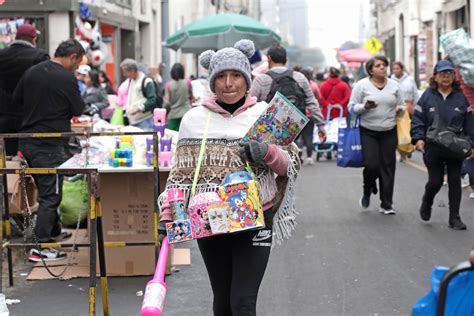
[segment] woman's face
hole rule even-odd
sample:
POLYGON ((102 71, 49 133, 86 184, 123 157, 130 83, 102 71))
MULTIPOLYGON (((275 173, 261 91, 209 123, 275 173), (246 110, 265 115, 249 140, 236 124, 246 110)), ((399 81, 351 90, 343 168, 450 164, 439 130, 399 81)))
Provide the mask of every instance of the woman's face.
POLYGON ((435 77, 435 81, 438 85, 439 88, 443 89, 447 89, 451 87, 454 81, 454 72, 450 70, 446 71, 444 71, 436 73, 435 77))
POLYGON ((89 74, 86 74, 84 77, 84 82, 87 87, 91 87, 93 85, 92 82, 91 78, 90 78, 89 74))
POLYGON ((401 67, 397 64, 396 64, 392 66, 392 71, 394 75, 398 78, 399 78, 403 75, 403 71, 401 67))
POLYGON ((217 74, 214 85, 216 95, 218 100, 224 103, 233 104, 237 102, 244 97, 247 91, 247 84, 245 78, 242 73, 232 70, 226 70, 218 74, 217 74))
POLYGON ((387 66, 384 62, 384 61, 376 59, 374 62, 372 69, 372 76, 378 78, 382 78, 386 77, 387 73, 387 66))

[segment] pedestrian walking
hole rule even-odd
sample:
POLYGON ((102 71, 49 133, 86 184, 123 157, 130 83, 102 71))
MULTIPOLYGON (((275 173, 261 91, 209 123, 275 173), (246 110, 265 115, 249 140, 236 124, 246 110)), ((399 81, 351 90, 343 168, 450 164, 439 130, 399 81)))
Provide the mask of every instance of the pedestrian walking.
POLYGON ((360 117, 360 132, 362 149, 364 157, 363 184, 363 194, 359 202, 361 207, 365 209, 369 208, 371 194, 378 194, 377 179, 379 184, 380 194, 380 213, 387 215, 396 214, 393 204, 393 196, 396 162, 397 135, 396 124, 396 116, 401 114, 406 108, 403 103, 403 94, 398 84, 387 77, 388 59, 384 56, 378 55, 367 61, 365 66, 368 77, 356 82, 349 103, 349 111, 360 117))
POLYGON ((207 269, 214 297, 213 302, 214 315, 256 315, 256 305, 259 288, 265 272, 270 253, 273 235, 280 236, 278 227, 285 227, 278 221, 273 222, 275 214, 281 205, 286 209, 292 209, 293 186, 299 169, 298 149, 292 143, 286 150, 275 145, 253 141, 241 143, 241 139, 269 104, 265 102, 259 102, 248 93, 251 83, 251 70, 249 60, 255 50, 253 42, 246 40, 241 40, 232 47, 224 48, 216 52, 207 51, 200 55, 200 64, 209 71, 210 88, 214 96, 204 101, 203 106, 195 107, 186 113, 181 123, 176 151, 176 162, 170 173, 165 191, 160 197, 162 212, 159 232, 162 237, 165 233, 164 224, 172 218, 166 198, 168 188, 181 188, 185 193, 190 193, 196 168, 195 164, 204 133, 208 136, 205 146, 203 162, 197 183, 196 192, 217 192, 219 184, 230 173, 245 170, 245 159, 250 163, 260 184, 260 190, 266 226, 262 229, 231 234, 223 234, 197 240, 199 248, 207 269), (286 179, 288 184, 283 186, 277 186, 277 179, 286 179), (217 160, 211 157, 222 157, 217 160))
POLYGON ((84 92, 81 95, 86 106, 84 113, 91 116, 98 115, 102 118, 102 110, 109 106, 107 95, 105 89, 103 89, 99 80, 99 73, 95 70, 91 70, 86 74, 84 78, 84 82, 86 87, 84 92))
POLYGON ((175 63, 172 67, 170 72, 171 80, 165 85, 164 106, 167 110, 167 128, 178 132, 181 120, 185 113, 191 109, 192 97, 192 91, 191 82, 185 79, 185 71, 183 65, 179 63, 175 63))
MULTIPOLYGON (((327 117, 328 106, 333 105, 340 105, 343 109, 343 117, 347 117, 347 107, 351 95, 351 91, 347 83, 346 83, 339 78, 340 72, 336 67, 330 67, 329 72, 329 77, 326 81, 322 83, 320 88, 321 94, 320 102, 322 109, 322 113, 324 117, 327 117)), ((333 119, 339 117, 339 113, 335 111, 331 113, 330 118, 333 119)))
POLYGON ((287 51, 283 46, 275 45, 270 48, 267 53, 268 64, 270 69, 267 73, 256 77, 253 82, 249 93, 257 98, 257 101, 263 101, 270 102, 277 90, 287 97, 301 112, 306 114, 311 120, 313 124, 309 123, 304 128, 301 133, 307 153, 306 164, 314 164, 313 154, 313 145, 312 140, 313 138, 314 123, 316 124, 319 131, 321 142, 324 142, 326 135, 326 131, 324 130, 325 120, 322 115, 319 104, 314 95, 309 82, 303 74, 297 71, 293 71, 285 66, 287 62, 287 51))
POLYGON ((398 83, 402 91, 404 99, 405 104, 410 115, 413 115, 414 111, 414 107, 417 103, 419 97, 418 93, 418 89, 415 80, 410 76, 408 74, 405 70, 404 64, 400 61, 397 61, 392 64, 392 74, 390 78, 398 83))
POLYGON ((135 60, 127 58, 120 65, 124 77, 130 79, 128 87, 127 95, 126 114, 128 118, 129 124, 140 128, 146 131, 150 131, 153 130, 153 121, 152 110, 156 107, 157 99, 155 84, 152 79, 146 76, 144 72, 139 70, 139 65, 135 60))
MULTIPOLYGON (((422 220, 426 221, 430 220, 434 198, 442 187, 445 169, 447 173, 449 194, 449 227, 456 230, 466 230, 466 225, 461 221, 460 206, 462 194, 461 183, 461 172, 463 161, 466 157, 455 154, 451 149, 457 145, 452 141, 448 142, 449 148, 438 141, 438 133, 449 131, 455 133, 457 138, 462 133, 470 137, 470 147, 474 149, 474 117, 472 113, 472 109, 463 93, 461 92, 459 82, 455 81, 454 67, 452 63, 443 59, 435 65, 433 72, 435 76, 430 79, 430 86, 423 94, 416 105, 411 127, 412 141, 418 151, 423 152, 423 159, 428 171, 428 177, 419 212, 422 220)), ((470 159, 474 159, 474 151, 471 150, 470 159)))
MULTIPOLYGON (((15 39, 8 47, 0 50, 0 133, 17 133, 20 127, 22 116, 22 109, 19 105, 12 102, 12 95, 18 83, 25 72, 32 66, 50 58, 47 52, 44 50, 36 48, 36 44, 38 33, 35 27, 30 24, 23 24, 18 27, 15 39)), ((18 150, 18 139, 5 139, 6 154, 10 156, 16 155, 18 150)))
MULTIPOLYGON (((23 76, 14 92, 13 101, 23 107, 23 119, 21 124, 20 133, 52 133, 71 132, 71 117, 82 115, 85 105, 81 98, 74 73, 82 59, 85 53, 81 44, 75 40, 68 40, 61 43, 56 50, 53 58, 31 67, 23 76)), ((62 183, 63 177, 59 175, 35 175, 39 196, 39 204, 35 229, 36 237, 39 243, 59 242, 70 237, 71 233, 62 232, 58 210, 61 200, 62 183)), ((22 138, 19 143, 19 148, 31 168, 53 168, 57 167, 67 160, 65 149, 66 141, 62 138, 22 138)), ((28 258, 32 261, 40 261, 42 256, 45 261, 62 259, 67 256, 64 252, 52 249, 32 249, 28 258)))

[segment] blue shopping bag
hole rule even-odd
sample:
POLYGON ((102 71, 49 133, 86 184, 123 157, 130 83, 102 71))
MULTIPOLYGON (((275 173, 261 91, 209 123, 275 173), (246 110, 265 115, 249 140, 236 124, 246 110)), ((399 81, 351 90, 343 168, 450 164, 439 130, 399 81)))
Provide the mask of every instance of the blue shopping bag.
MULTIPOLYGON (((474 315, 474 272, 466 271, 467 272, 462 272, 455 276, 448 285, 447 297, 444 316, 470 315, 474 315)), ((435 316, 437 308, 437 299, 441 281, 444 275, 448 272, 449 268, 438 266, 433 268, 430 278, 432 290, 417 301, 412 308, 412 316, 435 316)))
POLYGON ((360 133, 359 126, 360 119, 358 116, 353 123, 352 121, 347 128, 339 128, 338 135, 337 166, 342 167, 351 167, 358 168, 363 167, 364 161, 362 149, 360 133))

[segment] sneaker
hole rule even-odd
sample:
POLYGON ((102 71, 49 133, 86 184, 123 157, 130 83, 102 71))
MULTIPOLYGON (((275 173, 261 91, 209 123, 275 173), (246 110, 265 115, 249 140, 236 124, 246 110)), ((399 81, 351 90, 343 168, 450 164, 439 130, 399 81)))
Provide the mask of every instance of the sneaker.
POLYGON ((68 239, 72 236, 72 233, 68 231, 64 231, 59 234, 59 235, 51 237, 52 241, 55 242, 60 242, 64 241, 68 239))
POLYGON ((392 208, 387 209, 383 208, 380 208, 379 212, 385 215, 395 215, 396 213, 396 211, 392 208))
POLYGON ((467 228, 467 226, 461 221, 460 217, 455 217, 457 218, 450 219, 449 222, 449 227, 455 230, 466 230, 467 228))
POLYGON ((470 182, 469 175, 466 174, 464 177, 461 177, 461 187, 464 188, 468 187, 470 186, 470 182))
POLYGON ((314 163, 314 161, 312 157, 307 157, 305 161, 305 164, 308 165, 313 165, 314 163))
POLYGON ((423 201, 421 206, 420 207, 419 212, 420 216, 423 221, 427 221, 430 220, 431 214, 431 208, 427 203, 423 201))
POLYGON ((370 203, 370 195, 368 195, 364 194, 360 199, 359 202, 360 207, 364 209, 367 209, 369 207, 370 203))
POLYGON ((474 199, 474 192, 471 192, 469 196, 470 199, 474 199))
POLYGON ((42 261, 42 257, 44 261, 57 261, 65 259, 67 257, 66 253, 52 248, 48 248, 50 249, 44 249, 40 251, 36 249, 31 249, 29 255, 28 260, 32 262, 38 262, 42 261))

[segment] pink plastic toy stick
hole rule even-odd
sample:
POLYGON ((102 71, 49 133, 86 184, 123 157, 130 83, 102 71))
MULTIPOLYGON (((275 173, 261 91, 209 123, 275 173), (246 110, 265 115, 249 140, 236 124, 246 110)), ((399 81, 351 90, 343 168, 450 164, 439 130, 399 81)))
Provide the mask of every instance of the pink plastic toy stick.
POLYGON ((153 279, 147 283, 143 302, 140 314, 140 316, 162 316, 164 307, 165 300, 167 289, 166 283, 164 281, 165 272, 168 258, 169 246, 168 239, 164 237, 162 244, 159 255, 158 261, 153 279))

